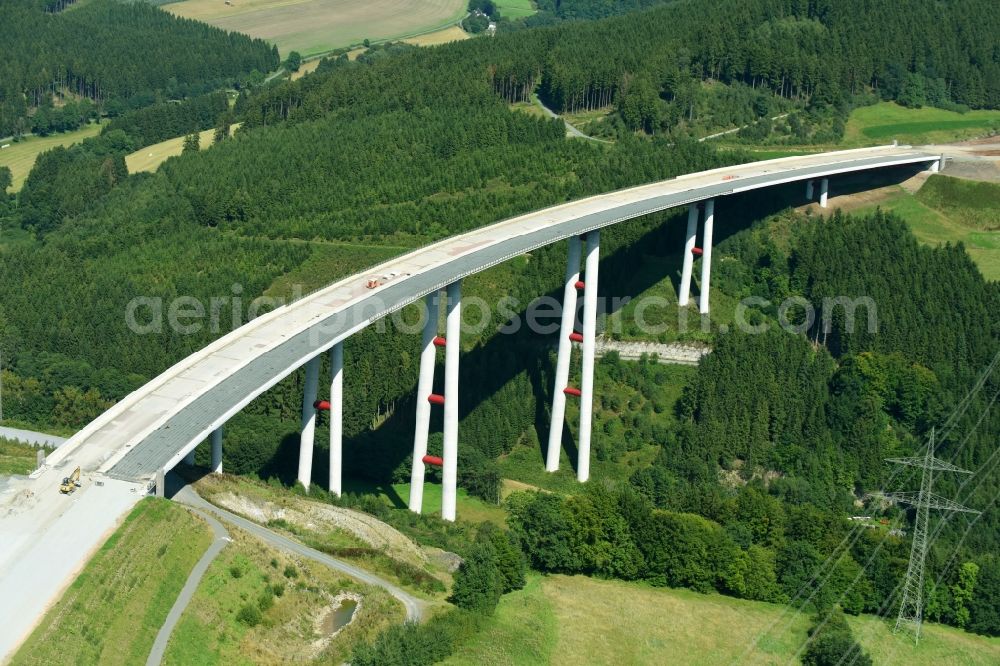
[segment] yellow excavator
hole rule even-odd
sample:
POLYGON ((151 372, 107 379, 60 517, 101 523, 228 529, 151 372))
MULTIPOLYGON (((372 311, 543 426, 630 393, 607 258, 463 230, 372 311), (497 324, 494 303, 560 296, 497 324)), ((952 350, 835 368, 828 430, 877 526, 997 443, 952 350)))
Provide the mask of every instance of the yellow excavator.
POLYGON ((60 486, 60 492, 64 494, 71 494, 81 485, 79 481, 81 473, 80 467, 77 467, 71 475, 64 478, 60 486))

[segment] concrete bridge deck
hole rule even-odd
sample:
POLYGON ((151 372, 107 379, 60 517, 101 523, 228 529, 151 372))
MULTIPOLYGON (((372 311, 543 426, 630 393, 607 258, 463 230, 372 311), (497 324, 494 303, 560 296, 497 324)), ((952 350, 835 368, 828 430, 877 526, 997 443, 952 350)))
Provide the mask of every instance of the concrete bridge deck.
POLYGON ((376 320, 466 276, 557 241, 668 208, 790 182, 812 180, 845 173, 909 164, 937 162, 941 156, 903 147, 889 146, 770 160, 727 167, 581 199, 503 221, 432 244, 338 282, 250 322, 180 362, 127 397, 80 432, 51 456, 54 462, 67 460, 118 479, 137 482, 152 480, 158 469, 171 467, 245 405, 309 360, 376 320), (376 289, 365 288, 368 276, 399 275, 376 289))

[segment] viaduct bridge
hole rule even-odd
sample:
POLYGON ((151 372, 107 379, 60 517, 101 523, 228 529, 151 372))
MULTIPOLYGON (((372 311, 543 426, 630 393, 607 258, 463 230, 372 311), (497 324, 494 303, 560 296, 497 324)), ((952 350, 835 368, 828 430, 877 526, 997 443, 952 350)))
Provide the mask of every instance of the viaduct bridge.
POLYGON ((923 163, 933 172, 941 168, 943 156, 896 145, 770 160, 722 168, 582 199, 523 215, 437 242, 345 279, 255 319, 181 361, 109 409, 50 456, 49 465, 83 464, 84 469, 116 480, 156 484, 162 494, 164 473, 185 460, 193 462, 194 449, 207 438, 211 443, 213 472, 222 472, 223 425, 244 406, 298 368, 305 366, 298 478, 308 488, 311 476, 316 415, 319 410, 330 410, 330 492, 341 493, 343 341, 375 321, 424 298, 431 313, 423 328, 414 442, 410 509, 421 512, 425 466, 441 465, 443 480, 442 518, 455 520, 457 470, 461 299, 461 279, 546 245, 569 238, 563 305, 546 470, 558 468, 566 400, 580 400, 578 479, 586 482, 589 472, 600 229, 668 208, 689 205, 689 210, 679 304, 688 306, 694 261, 700 259, 701 276, 698 309, 708 313, 715 198, 792 182, 805 182, 806 196, 826 208, 830 178, 841 174, 923 163), (444 411, 443 457, 426 455, 430 416, 433 409, 444 411), (320 360, 323 353, 331 354, 330 401, 317 401, 320 360), (444 395, 431 393, 438 349, 444 348, 444 395), (574 382, 569 377, 571 345, 582 345, 582 373, 574 382), (574 316, 578 297, 583 299, 582 331, 574 331, 574 316), (439 336, 437 309, 439 301, 446 305, 446 330, 439 336))

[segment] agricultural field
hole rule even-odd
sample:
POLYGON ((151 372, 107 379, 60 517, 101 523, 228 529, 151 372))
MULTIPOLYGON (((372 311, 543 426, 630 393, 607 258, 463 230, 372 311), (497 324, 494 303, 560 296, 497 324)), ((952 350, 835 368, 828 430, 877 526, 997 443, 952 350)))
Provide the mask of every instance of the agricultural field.
POLYGON ((960 141, 1000 130, 1000 111, 991 110, 973 111, 963 114, 930 107, 916 109, 906 108, 891 102, 885 102, 855 109, 851 114, 847 123, 843 144, 850 146, 885 144, 897 140, 901 143, 916 145, 960 141))
POLYGON ((282 58, 294 49, 305 57, 360 43, 367 39, 373 42, 405 38, 436 31, 458 22, 466 13, 466 0, 232 0, 228 3, 221 0, 183 0, 164 5, 164 9, 179 16, 200 20, 219 27, 261 38, 278 46, 282 58))
POLYGON ((39 154, 58 146, 68 146, 97 135, 101 130, 101 124, 91 123, 77 130, 69 132, 52 134, 46 137, 36 136, 29 136, 16 143, 10 140, 0 141, 0 145, 10 144, 7 148, 0 149, 0 166, 6 166, 11 169, 13 182, 11 192, 19 191, 27 177, 39 154))
MULTIPOLYGON (((145 172, 155 172, 163 162, 170 158, 182 154, 185 136, 179 136, 138 150, 125 158, 127 168, 130 174, 145 172)), ((202 150, 209 148, 214 142, 215 129, 209 129, 199 133, 199 145, 202 150)), ((237 129, 238 125, 231 127, 231 133, 237 129)))
POLYGON ((268 546, 237 529, 228 527, 232 540, 210 566, 175 629, 164 656, 163 664, 190 665, 309 662, 319 659, 324 663, 342 663, 350 656, 353 646, 359 641, 368 640, 389 625, 402 621, 403 609, 386 591, 357 583, 315 562, 291 557, 268 546), (361 601, 345 626, 338 626, 349 618, 338 618, 335 608, 348 596, 361 601))
POLYGON ((419 46, 433 46, 468 39, 472 36, 459 25, 453 25, 443 29, 404 39, 402 41, 419 46))
POLYGON ((104 665, 144 663, 159 630, 195 564, 211 543, 211 532, 205 523, 179 505, 163 500, 148 498, 140 502, 86 566, 20 649, 11 663, 15 666, 37 664, 99 664, 104 665))
MULTIPOLYGON (((700 664, 740 663, 753 664, 791 663, 806 636, 812 618, 779 605, 735 599, 715 594, 704 595, 688 590, 650 587, 643 584, 561 575, 531 576, 525 589, 503 596, 493 625, 443 663, 451 666, 489 664, 700 664)), ((919 649, 905 636, 891 634, 891 624, 871 616, 849 617, 853 632, 879 665, 994 664, 1000 657, 1000 639, 980 637, 941 625, 925 624, 919 649)))
POLYGON ((316 58, 301 64, 299 69, 290 74, 290 79, 294 81, 314 72, 318 67, 321 61, 321 58, 316 58))

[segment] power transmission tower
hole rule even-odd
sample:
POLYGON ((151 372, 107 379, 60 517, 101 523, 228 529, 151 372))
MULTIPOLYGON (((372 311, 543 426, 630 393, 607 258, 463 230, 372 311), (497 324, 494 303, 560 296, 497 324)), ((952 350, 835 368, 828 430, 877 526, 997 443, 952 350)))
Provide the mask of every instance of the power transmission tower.
POLYGON ((967 474, 971 472, 934 457, 935 433, 932 429, 926 453, 923 457, 891 458, 886 462, 922 468, 920 492, 885 493, 883 498, 911 505, 917 509, 909 561, 903 589, 903 595, 894 632, 906 629, 913 632, 915 642, 919 643, 922 621, 925 563, 928 545, 927 540, 930 515, 930 509, 977 514, 981 512, 970 509, 948 499, 932 493, 933 471, 940 471, 967 474))

